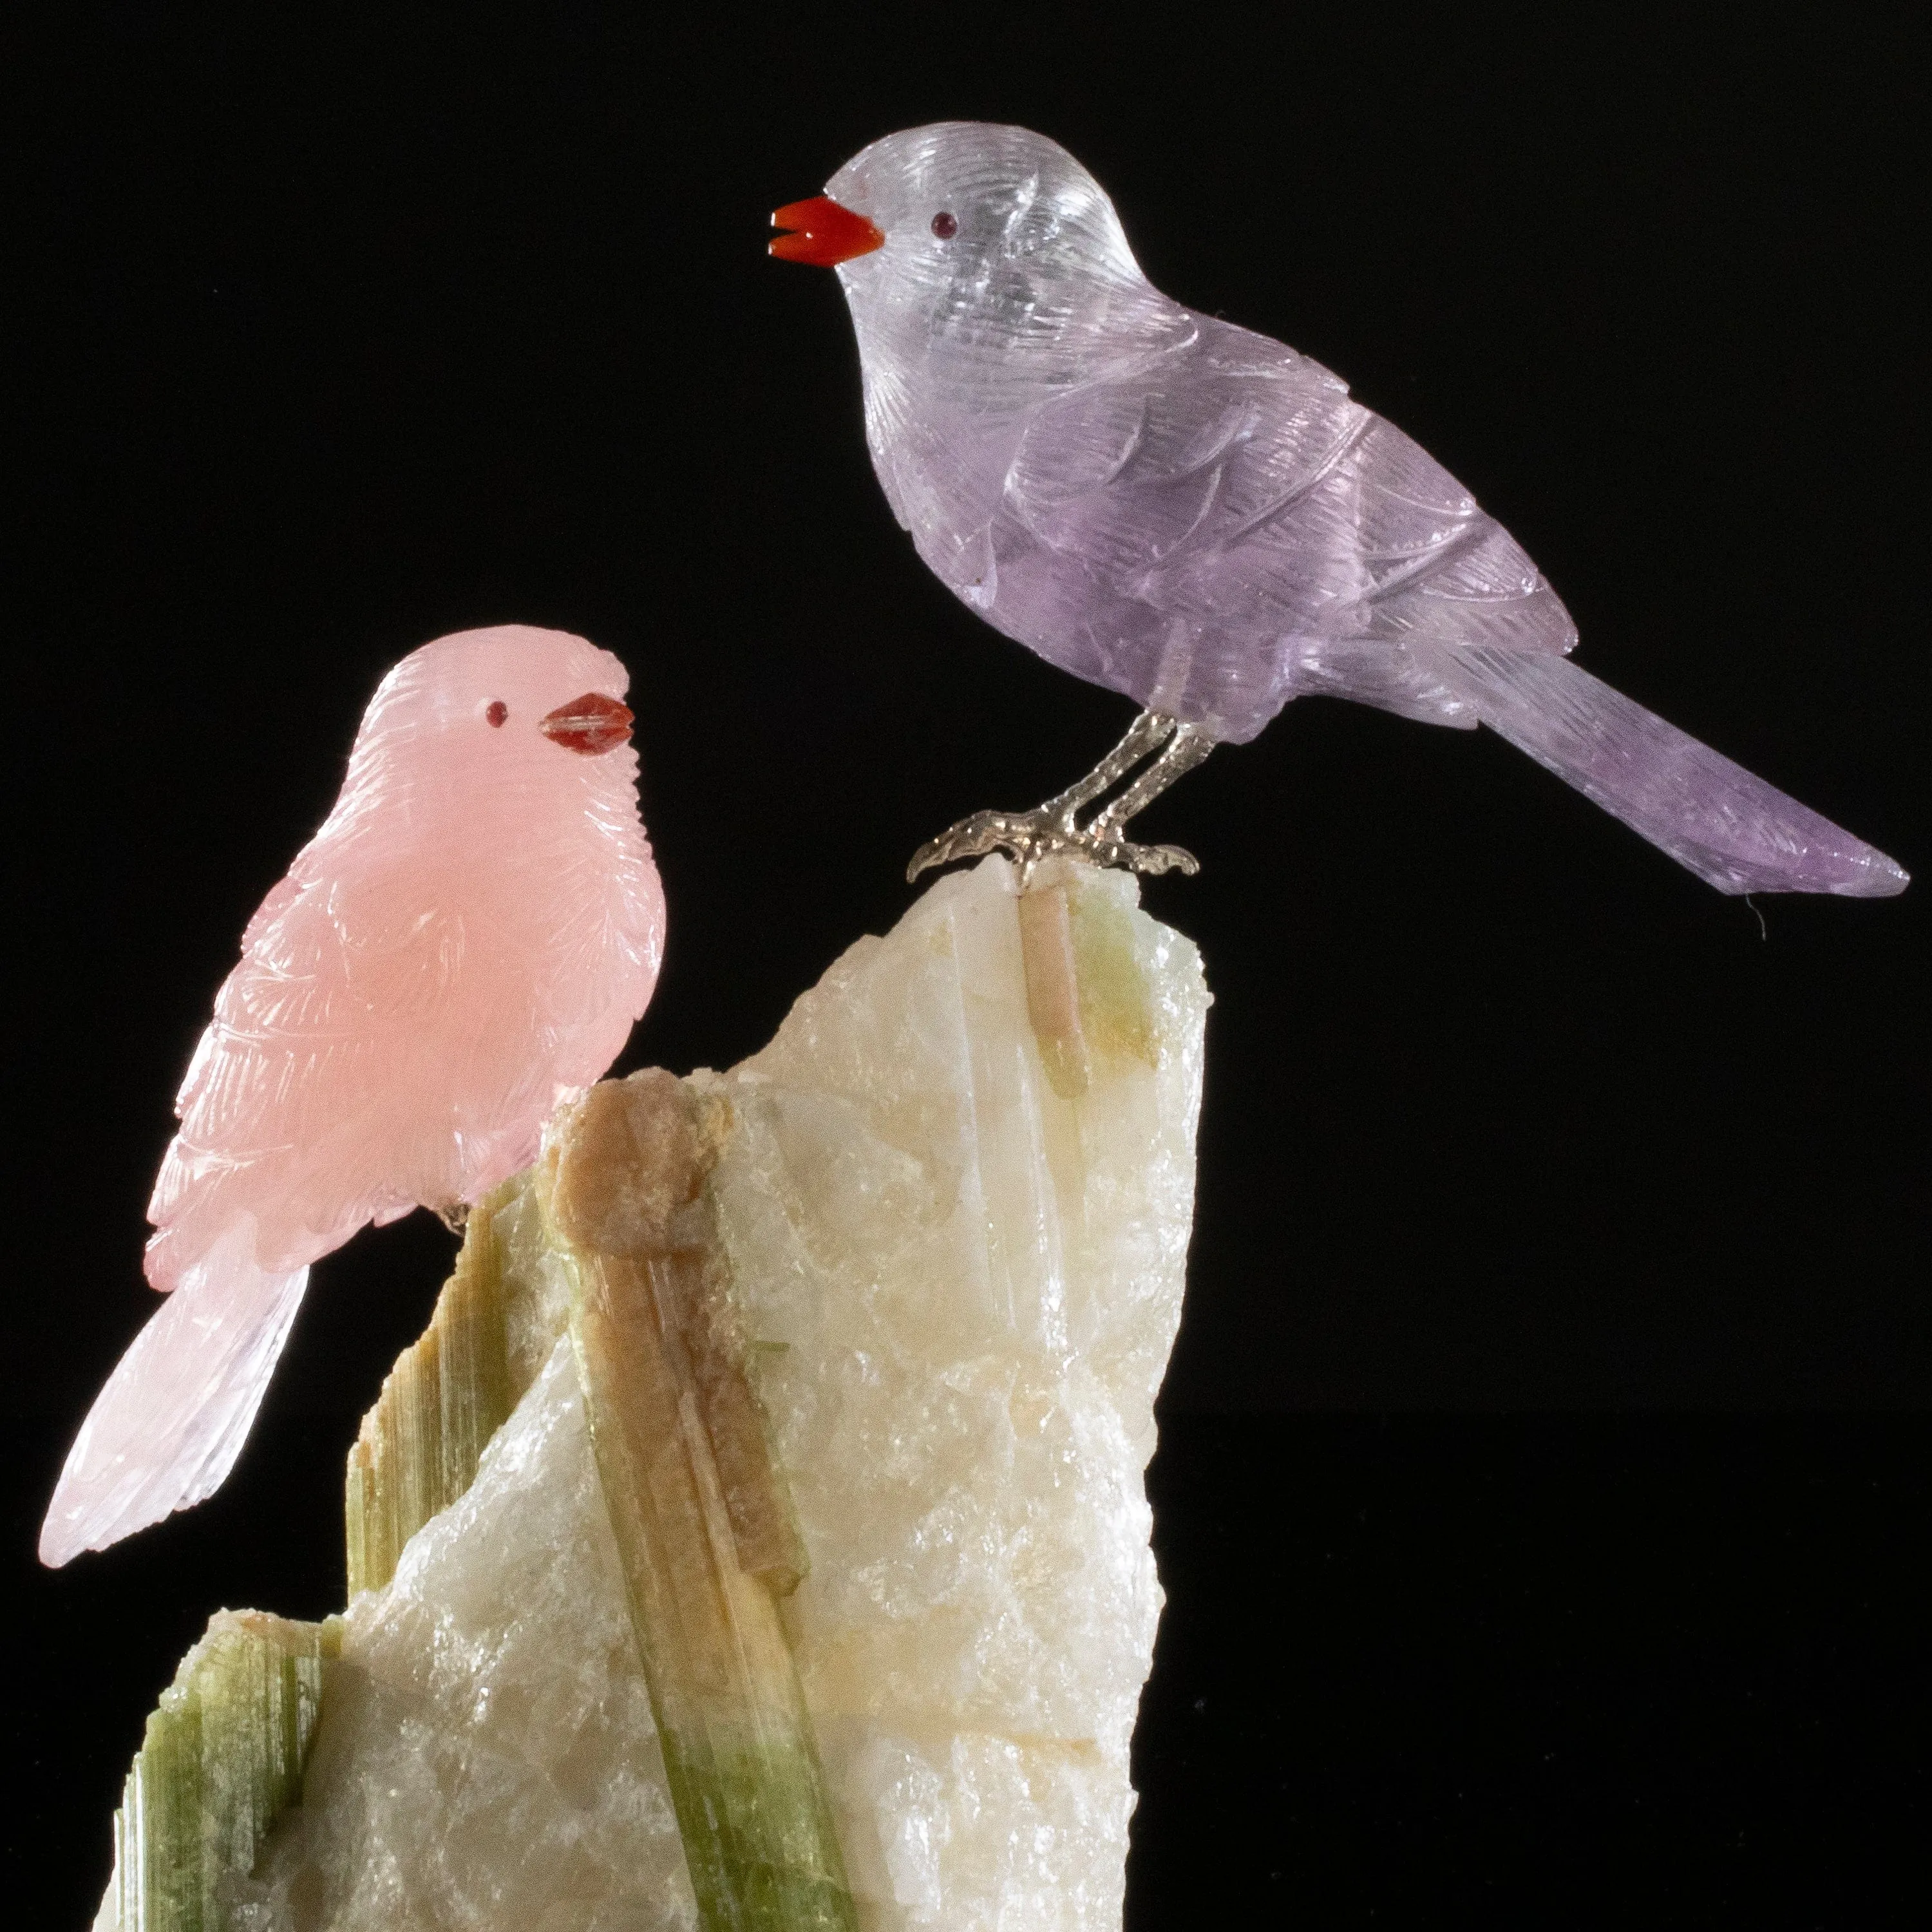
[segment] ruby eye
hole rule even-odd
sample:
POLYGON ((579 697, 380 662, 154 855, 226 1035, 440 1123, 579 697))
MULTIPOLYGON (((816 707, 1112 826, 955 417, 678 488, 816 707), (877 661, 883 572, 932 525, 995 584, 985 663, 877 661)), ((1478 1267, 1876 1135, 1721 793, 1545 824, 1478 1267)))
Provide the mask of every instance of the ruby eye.
POLYGON ((950 240, 957 234, 958 226, 956 218, 951 213, 942 211, 934 215, 931 224, 932 234, 943 240, 950 240))
POLYGON ((494 728, 500 728, 506 722, 508 714, 507 706, 501 700, 494 700, 489 705, 485 713, 487 722, 494 728))

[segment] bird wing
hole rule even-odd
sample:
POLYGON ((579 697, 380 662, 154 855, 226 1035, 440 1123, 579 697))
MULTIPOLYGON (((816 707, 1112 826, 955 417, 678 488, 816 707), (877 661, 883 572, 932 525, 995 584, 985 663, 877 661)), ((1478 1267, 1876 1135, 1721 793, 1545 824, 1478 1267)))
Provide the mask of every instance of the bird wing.
POLYGON ((265 1264, 291 1266, 328 1252, 368 1222, 394 1220, 418 1204, 470 1199, 530 1160, 560 1088, 587 1084, 608 1068, 647 998, 657 958, 642 946, 631 908, 657 890, 642 835, 620 824, 608 838, 550 838, 535 814, 514 863, 481 849, 466 874, 464 839, 454 836, 427 908, 418 854, 394 854, 359 827, 306 849, 249 926, 244 953, 223 986, 176 1103, 182 1126, 164 1160, 150 1206, 149 1279, 164 1287, 242 1211, 255 1216, 265 1264))
POLYGON ((1034 412, 1006 478, 1004 507, 1033 540, 1099 589, 1202 632, 1205 650, 1247 661, 1284 650, 1293 667, 1275 706, 1296 689, 1320 689, 1454 722, 1474 723, 1465 704, 1428 669, 1426 646, 1486 644, 1560 654, 1575 644, 1574 625, 1526 555, 1443 467, 1393 425, 1354 401, 1329 372, 1267 339, 1203 319, 1201 337, 1152 368, 1086 385, 1046 401, 1034 412))
POLYGON ((1221 615, 1244 602, 1270 609, 1276 620, 1309 624, 1323 610, 1358 596, 1364 585, 1352 536, 1325 508, 1328 480, 1358 437, 1363 412, 1327 373, 1294 358, 1233 370, 1192 349, 1123 376, 1104 378, 1050 398, 1033 412, 1005 480, 1004 506, 1048 548, 1135 598, 1171 610, 1202 604, 1203 563, 1245 551, 1247 580, 1225 573, 1221 615))
POLYGON ((213 1018, 188 1072, 176 1106, 186 1135, 196 1144, 238 1160, 314 1138, 338 1124, 331 1114, 343 1099, 344 1075, 366 1059, 368 1046, 386 1034, 406 1033, 412 1020, 447 998, 464 964, 465 921, 449 907, 396 911, 404 896, 382 890, 382 881, 314 878, 283 896, 270 917, 251 922, 246 951, 218 993, 213 1018))
POLYGON ((226 1479, 248 1433, 302 1300, 309 1270, 271 1273, 255 1264, 253 1225, 244 1215, 232 1224, 221 1243, 188 1270, 124 1354, 88 1412, 64 1465, 40 1534, 39 1553, 44 1563, 58 1568, 85 1550, 98 1550, 208 1496, 226 1479))
POLYGON ((433 1070, 416 1068, 422 1018, 448 998, 465 965, 466 922, 446 904, 428 910, 379 870, 338 866, 312 844, 269 896, 247 930, 244 955, 223 985, 176 1101, 181 1127, 162 1164, 148 1213, 159 1232, 149 1250, 149 1279, 164 1288, 221 1239, 236 1216, 253 1216, 266 1265, 287 1268, 327 1252, 370 1219, 388 1219, 416 1204, 408 1167, 391 1172, 394 1150, 375 1119, 378 1093, 436 1077, 433 1070))

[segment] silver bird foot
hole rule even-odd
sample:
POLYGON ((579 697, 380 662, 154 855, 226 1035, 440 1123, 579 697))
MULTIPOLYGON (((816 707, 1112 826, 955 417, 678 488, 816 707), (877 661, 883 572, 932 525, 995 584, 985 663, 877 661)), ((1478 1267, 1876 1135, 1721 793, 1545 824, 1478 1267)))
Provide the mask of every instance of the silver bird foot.
POLYGON ((1098 865, 1156 874, 1176 869, 1190 875, 1198 871, 1198 862, 1184 848, 1171 845, 1149 846, 1099 836, 1093 827, 1079 827, 1070 814, 1055 814, 1044 806, 1024 813, 988 810, 974 813, 917 850, 907 869, 909 882, 928 868, 1003 850, 1018 863, 1023 886, 1035 866, 1046 858, 1063 854, 1098 865))
POLYGON ((1006 851, 1018 863, 1023 890, 1036 866, 1050 856, 1064 854, 1094 864, 1157 875, 1174 869, 1190 875, 1199 871, 1194 856, 1176 845, 1139 845, 1123 836, 1126 822, 1184 773, 1206 758, 1215 742, 1198 728, 1156 712, 1143 712, 1120 742, 1094 770, 1070 788, 1030 812, 982 811, 970 814, 918 850, 907 868, 909 882, 927 868, 998 851, 1006 851), (1158 748, 1160 752, 1119 796, 1082 826, 1076 815, 1158 748))

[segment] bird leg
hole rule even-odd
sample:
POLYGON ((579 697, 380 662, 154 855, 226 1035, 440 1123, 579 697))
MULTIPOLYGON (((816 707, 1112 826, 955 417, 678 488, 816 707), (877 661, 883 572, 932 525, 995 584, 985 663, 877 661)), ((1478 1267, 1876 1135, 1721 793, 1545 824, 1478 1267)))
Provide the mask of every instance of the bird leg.
POLYGON ((908 868, 909 881, 928 868, 998 850, 1007 851, 1018 862, 1023 889, 1034 866, 1049 856, 1063 853, 1096 864, 1152 874, 1198 872, 1198 861, 1179 847, 1136 845, 1122 837, 1126 822, 1185 772, 1204 760, 1216 742, 1198 728, 1152 710, 1141 713, 1118 745, 1090 772, 1072 786, 1029 812, 985 811, 974 813, 918 850, 908 868), (1159 749, 1125 791, 1082 826, 1076 816, 1159 749))
MULTIPOLYGON (((1088 824, 1088 832, 1102 839, 1116 840, 1126 824, 1186 772, 1204 760, 1217 742, 1195 725, 1178 722, 1160 754, 1142 770, 1130 785, 1088 824)), ((1190 872, 1197 868, 1192 861, 1180 868, 1190 872)), ((1178 848, 1154 848, 1162 851, 1178 851, 1178 848)))

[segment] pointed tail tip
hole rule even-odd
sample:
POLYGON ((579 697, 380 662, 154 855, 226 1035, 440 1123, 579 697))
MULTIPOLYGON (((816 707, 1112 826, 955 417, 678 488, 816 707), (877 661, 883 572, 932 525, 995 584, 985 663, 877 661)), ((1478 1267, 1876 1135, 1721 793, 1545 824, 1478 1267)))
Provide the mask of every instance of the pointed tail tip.
POLYGON ((62 1568, 90 1546, 100 1546, 90 1544, 88 1513, 76 1492, 74 1456, 71 1454, 58 1482, 40 1531, 37 1548, 38 1559, 44 1567, 55 1570, 62 1568))
POLYGON ((1861 848, 1853 856, 1852 865, 1840 878, 1826 885, 1822 890, 1838 896, 1870 898, 1892 898, 1903 893, 1910 882, 1910 873, 1892 858, 1870 848, 1861 848))
POLYGON ((1888 898, 1901 894, 1910 883, 1910 874, 1894 860, 1808 812, 1809 838, 1792 838, 1772 856, 1658 842, 1665 850, 1721 892, 1736 897, 1757 893, 1787 893, 1867 898, 1888 898))
POLYGON ((1726 861, 1709 868, 1685 860, 1680 851, 1672 854, 1722 892, 1734 896, 1778 892, 1874 899, 1893 898, 1902 893, 1910 883, 1910 874, 1885 855, 1869 850, 1863 854, 1836 856, 1838 862, 1826 868, 1813 865, 1772 868, 1759 866, 1740 867, 1726 861))
POLYGON ((50 1569, 62 1569, 85 1552, 103 1550, 149 1524, 146 1521, 106 1529, 80 1499, 70 1492, 64 1472, 62 1484, 57 1486, 40 1530, 37 1552, 40 1564, 50 1569))
POLYGON ((1904 867, 1884 854, 1875 854, 1877 861, 1870 879, 1857 896, 1869 897, 1893 897, 1902 893, 1910 883, 1910 874, 1904 867))
POLYGON ((166 1509, 113 1508, 121 1498, 89 1499, 71 1468, 63 1472, 41 1527, 36 1552, 40 1564, 49 1569, 62 1569, 83 1552, 102 1551, 160 1520, 171 1511, 166 1509))

